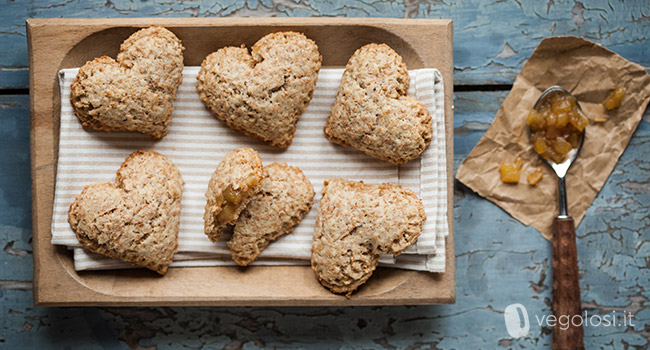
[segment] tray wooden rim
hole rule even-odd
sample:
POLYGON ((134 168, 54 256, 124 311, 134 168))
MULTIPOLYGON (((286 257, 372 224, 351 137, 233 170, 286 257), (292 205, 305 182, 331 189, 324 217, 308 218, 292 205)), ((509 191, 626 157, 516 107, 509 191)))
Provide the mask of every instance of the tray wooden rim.
MULTIPOLYGON (((456 294, 454 242, 453 231, 453 99, 452 52, 453 25, 451 20, 441 19, 347 18, 149 18, 81 19, 56 18, 52 19, 27 19, 27 26, 30 72, 30 143, 32 182, 32 203, 34 258, 34 303, 38 306, 106 305, 111 306, 164 305, 211 306, 224 305, 259 306, 263 305, 322 306, 443 304, 455 303, 456 294), (227 297, 216 295, 182 295, 161 297, 153 295, 139 297, 110 294, 91 288, 85 281, 109 277, 114 283, 137 276, 139 272, 129 272, 121 274, 98 272, 84 272, 82 277, 73 274, 64 265, 65 248, 51 245, 51 226, 58 144, 58 137, 55 133, 55 107, 56 71, 71 48, 85 38, 99 31, 114 27, 142 27, 155 24, 169 27, 227 27, 284 26, 370 26, 390 31, 404 37, 425 59, 439 53, 426 43, 433 28, 441 29, 447 37, 443 53, 443 66, 436 66, 442 73, 445 85, 445 111, 447 154, 448 219, 450 231, 446 244, 446 272, 439 274, 400 270, 396 272, 405 276, 404 281, 388 291, 377 294, 369 294, 361 291, 349 299, 329 292, 307 297, 293 294, 290 290, 279 297, 263 297, 255 296, 227 297)), ((311 272, 310 266, 278 266, 274 267, 256 267, 248 278, 259 278, 266 275, 280 275, 298 276, 311 272)), ((178 272, 191 278, 215 278, 237 267, 202 267, 196 268, 169 269, 179 279, 178 272)), ((145 282, 155 286, 155 282, 145 282)))

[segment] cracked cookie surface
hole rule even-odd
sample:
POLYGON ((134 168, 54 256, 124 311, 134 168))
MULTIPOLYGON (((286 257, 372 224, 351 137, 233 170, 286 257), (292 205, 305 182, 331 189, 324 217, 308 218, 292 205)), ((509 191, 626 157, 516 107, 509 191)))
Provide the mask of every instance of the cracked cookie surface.
POLYGON ((282 163, 273 163, 263 168, 264 177, 261 182, 261 187, 259 192, 250 202, 243 211, 235 224, 232 237, 227 243, 234 261, 241 266, 245 266, 256 259, 261 252, 273 241, 282 236, 291 232, 301 221, 311 208, 313 202, 314 190, 312 185, 299 168, 282 163))
POLYGON ((337 179, 325 181, 316 219, 312 249, 311 267, 321 284, 335 293, 345 293, 349 296, 361 285, 367 281, 377 267, 380 254, 398 255, 414 244, 419 236, 426 217, 422 203, 412 190, 389 184, 373 185, 359 182, 337 179))
POLYGON ((84 127, 106 131, 133 131, 150 135, 155 138, 163 138, 167 133, 167 128, 171 120, 176 92, 182 81, 183 59, 182 53, 184 49, 179 39, 170 31, 162 27, 154 26, 137 31, 123 42, 116 60, 106 56, 98 57, 81 67, 71 87, 71 95, 70 99, 74 112, 84 127))
POLYGON ((184 184, 179 171, 167 157, 154 151, 136 151, 127 158, 117 172, 115 183, 100 183, 86 186, 71 205, 69 210, 68 221, 77 238, 83 247, 93 252, 148 268, 161 274, 166 272, 177 249, 180 221, 182 189, 184 184))
POLYGON ((197 89, 200 98, 208 109, 219 119, 231 128, 251 137, 259 139, 279 148, 288 147, 292 141, 298 119, 307 107, 312 97, 321 65, 321 58, 316 44, 301 33, 291 32, 277 32, 266 35, 253 45, 250 55, 245 47, 224 47, 206 57, 197 76, 197 89))
POLYGON ((401 57, 386 44, 368 44, 357 50, 347 63, 337 94, 336 100, 327 119, 324 132, 328 140, 341 145, 355 148, 371 156, 395 164, 402 164, 417 158, 428 146, 432 139, 432 119, 424 105, 413 97, 406 95, 410 83, 407 69, 401 57))

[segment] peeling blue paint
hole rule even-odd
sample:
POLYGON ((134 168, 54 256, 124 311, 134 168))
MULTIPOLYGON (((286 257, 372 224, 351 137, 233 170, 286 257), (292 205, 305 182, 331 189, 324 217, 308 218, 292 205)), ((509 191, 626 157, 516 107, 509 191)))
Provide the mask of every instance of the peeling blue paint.
POLYGON ((650 45, 643 45, 650 37, 649 15, 646 1, 596 0, 576 8, 578 3, 566 0, 550 1, 527 1, 475 0, 448 3, 441 1, 384 1, 352 0, 305 1, 293 0, 237 0, 164 2, 87 0, 82 1, 51 0, 40 2, 0 0, 3 11, 0 15, 0 46, 4 50, 0 60, 0 77, 8 76, 0 81, 0 88, 28 88, 26 72, 12 70, 19 67, 27 67, 27 51, 24 19, 29 18, 86 17, 91 18, 120 17, 201 17, 244 16, 311 17, 315 16, 451 18, 454 22, 454 63, 456 84, 512 83, 526 59, 544 37, 560 35, 576 35, 601 43, 628 59, 650 68, 650 45), (497 57, 506 43, 517 53, 507 58, 497 57), (13 69, 6 72, 1 69, 13 69))

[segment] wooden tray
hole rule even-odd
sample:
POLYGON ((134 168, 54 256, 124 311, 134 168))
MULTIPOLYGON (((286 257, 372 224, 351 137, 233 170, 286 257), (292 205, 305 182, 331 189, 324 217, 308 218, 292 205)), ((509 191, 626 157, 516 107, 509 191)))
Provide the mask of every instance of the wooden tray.
POLYGON ((453 32, 451 20, 424 20, 372 18, 136 18, 132 19, 27 19, 30 73, 31 151, 34 264, 34 303, 39 306, 96 305, 368 305, 454 303, 456 290, 453 227, 453 185, 452 44, 453 32), (185 48, 185 65, 199 65, 206 55, 223 46, 244 44, 249 47, 266 33, 282 30, 293 30, 303 32, 317 43, 323 58, 323 67, 343 67, 356 49, 369 42, 385 42, 401 54, 410 69, 433 67, 438 68, 444 77, 448 181, 448 221, 451 229, 446 244, 446 272, 441 274, 385 268, 379 268, 366 285, 349 299, 331 293, 319 284, 309 266, 250 267, 246 269, 227 267, 171 268, 163 278, 142 269, 127 270, 75 272, 71 253, 64 247, 51 245, 51 226, 58 147, 60 102, 57 73, 62 68, 79 67, 89 60, 102 55, 116 56, 122 41, 139 28, 155 24, 167 27, 181 39, 185 48))

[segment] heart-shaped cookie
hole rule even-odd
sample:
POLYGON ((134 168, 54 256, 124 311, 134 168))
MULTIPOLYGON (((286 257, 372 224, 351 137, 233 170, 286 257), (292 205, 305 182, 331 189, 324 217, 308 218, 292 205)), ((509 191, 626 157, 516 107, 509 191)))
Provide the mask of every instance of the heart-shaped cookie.
POLYGON ((241 266, 246 266, 257 258, 262 251, 273 241, 286 234, 290 233, 302 220, 309 211, 313 203, 314 191, 312 184, 299 168, 282 163, 273 163, 264 167, 260 190, 248 204, 239 217, 235 224, 232 237, 227 243, 234 261, 241 266))
POLYGON ((291 144, 298 119, 307 107, 312 97, 321 65, 321 58, 316 44, 301 33, 291 32, 276 32, 265 36, 255 43, 250 55, 245 47, 224 47, 206 57, 197 76, 197 89, 201 100, 214 115, 228 126, 245 134, 281 148, 287 147, 291 144))
POLYGON ((366 282, 378 265, 380 253, 398 255, 414 244, 419 236, 426 217, 422 202, 411 190, 389 184, 373 185, 338 179, 325 182, 318 210, 318 216, 315 224, 311 263, 312 268, 321 284, 335 293, 345 293, 349 296, 361 285, 366 282))
POLYGON ((260 190, 263 171, 262 161, 257 152, 251 148, 243 147, 227 153, 218 165, 211 177, 206 194, 207 200, 204 215, 204 232, 212 242, 216 242, 225 232, 229 232, 246 206, 260 190))
POLYGON ((184 183, 178 170, 172 162, 163 155, 153 151, 136 151, 127 158, 117 172, 115 183, 100 183, 87 186, 70 206, 68 220, 80 243, 88 250, 150 269, 161 274, 166 272, 177 249, 180 220, 182 188, 184 183))
POLYGON ((330 141, 346 146, 353 147, 373 157, 397 164, 402 164, 417 158, 426 148, 432 140, 432 119, 423 104, 407 94, 409 83, 408 71, 400 56, 386 44, 368 44, 357 50, 350 59, 345 69, 337 95, 324 129, 325 134, 330 141))
POLYGON ((76 78, 71 87, 71 102, 75 113, 85 127, 106 131, 134 131, 160 138, 166 135, 167 127, 171 120, 176 92, 182 81, 183 59, 182 53, 184 49, 179 39, 170 31, 161 27, 150 27, 136 32, 123 42, 116 60, 106 56, 100 57, 88 62, 80 68, 76 78))

